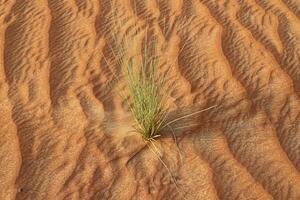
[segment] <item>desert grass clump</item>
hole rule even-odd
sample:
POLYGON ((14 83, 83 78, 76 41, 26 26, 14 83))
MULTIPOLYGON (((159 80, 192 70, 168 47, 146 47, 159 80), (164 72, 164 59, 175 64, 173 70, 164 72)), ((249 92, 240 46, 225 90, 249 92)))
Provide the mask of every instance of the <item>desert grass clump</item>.
POLYGON ((158 65, 157 58, 153 58, 148 60, 144 57, 145 61, 140 63, 135 60, 130 60, 127 65, 125 70, 125 79, 127 84, 128 90, 129 95, 131 100, 130 105, 130 109, 134 118, 136 122, 134 126, 135 131, 141 134, 145 140, 152 140, 160 136, 160 132, 164 127, 166 123, 167 112, 166 97, 166 93, 161 92, 164 87, 165 81, 163 78, 159 78, 157 72, 158 65))
MULTIPOLYGON (((153 33, 152 29, 144 24, 144 22, 140 23, 137 17, 133 16, 130 18, 124 18, 125 12, 121 10, 119 11, 113 10, 108 25, 110 24, 110 29, 109 34, 111 43, 107 45, 114 61, 116 65, 116 69, 120 70, 121 74, 116 73, 112 73, 116 82, 121 82, 120 78, 125 80, 126 85, 125 94, 118 90, 118 93, 124 100, 125 98, 135 122, 133 126, 135 132, 139 133, 146 141, 153 140, 161 135, 160 133, 167 123, 167 92, 163 90, 166 82, 165 76, 159 76, 158 72, 159 66, 158 67, 159 62, 157 40, 153 33), (133 24, 135 28, 130 28, 133 24), (129 95, 129 99, 125 97, 129 95)), ((117 2, 112 1, 111 8, 118 8, 117 2)), ((109 59, 102 55, 108 65, 110 65, 109 59)), ((134 3, 134 13, 137 14, 137 9, 134 3)))

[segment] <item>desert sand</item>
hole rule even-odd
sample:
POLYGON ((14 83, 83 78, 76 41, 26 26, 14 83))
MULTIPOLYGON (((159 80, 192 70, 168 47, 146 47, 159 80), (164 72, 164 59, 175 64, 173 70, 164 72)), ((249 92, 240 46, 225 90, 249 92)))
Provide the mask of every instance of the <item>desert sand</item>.
MULTIPOLYGON (((0 200, 89 200, 179 200, 183 199, 194 200, 253 200, 257 199, 300 200, 300 0, 0 0, 0 185, 0 200), (181 114, 183 108, 203 109, 216 105, 216 107, 193 117, 190 122, 180 123, 188 127, 175 127, 176 143, 172 134, 165 132, 155 143, 161 154, 161 158, 168 167, 169 172, 139 134, 131 131, 133 120, 125 100, 113 91, 110 85, 118 71, 114 66, 104 62, 104 57, 114 60, 108 45, 114 42, 111 34, 116 28, 111 16, 113 12, 118 13, 117 21, 123 25, 119 33, 125 37, 129 36, 137 42, 139 35, 132 34, 139 24, 150 27, 161 50, 159 71, 167 76, 167 87, 163 89, 169 94, 170 107, 174 116, 181 114), (171 73, 164 74, 169 68, 171 73)), ((123 79, 118 79, 118 85, 124 85, 123 79)), ((132 46, 141 44, 132 42, 132 46)))

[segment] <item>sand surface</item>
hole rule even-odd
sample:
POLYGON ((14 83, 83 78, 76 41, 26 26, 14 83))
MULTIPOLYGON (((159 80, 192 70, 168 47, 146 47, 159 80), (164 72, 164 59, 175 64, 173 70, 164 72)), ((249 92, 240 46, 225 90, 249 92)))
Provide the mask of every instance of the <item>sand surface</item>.
MULTIPOLYGON (((0 0, 0 195, 0 200, 24 199, 29 200, 146 200, 150 199, 175 200, 228 200, 257 199, 300 200, 300 0, 0 0), (111 15, 114 10, 118 13, 117 21, 123 25, 118 31, 122 36, 134 38, 132 45, 138 45, 139 34, 132 34, 140 23, 151 28, 160 48, 160 71, 168 80, 165 90, 168 94, 174 116, 180 115, 183 109, 203 109, 217 104, 217 106, 183 124, 191 127, 176 127, 177 146, 171 134, 166 133, 155 143, 168 170, 139 135, 131 131, 132 118, 126 106, 126 101, 112 91, 110 84, 119 70, 103 61, 105 57, 114 60, 107 44, 113 44, 112 32, 116 27, 111 15), (170 68, 170 73, 162 73, 170 68), (113 8, 111 2, 117 3, 113 8), (173 60, 171 64, 165 60, 173 60)), ((121 78, 117 85, 124 85, 121 78)))

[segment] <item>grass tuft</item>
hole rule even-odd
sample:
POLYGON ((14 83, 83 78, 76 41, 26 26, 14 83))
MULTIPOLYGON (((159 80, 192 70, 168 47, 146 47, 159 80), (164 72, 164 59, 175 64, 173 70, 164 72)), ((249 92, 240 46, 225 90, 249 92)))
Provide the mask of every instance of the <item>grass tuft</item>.
POLYGON ((127 84, 129 95, 131 99, 130 109, 135 120, 134 129, 143 136, 144 139, 149 140, 153 139, 160 136, 159 134, 160 132, 167 122, 166 121, 167 112, 166 99, 166 94, 162 92, 162 88, 164 87, 165 81, 164 79, 158 78, 157 69, 157 59, 153 58, 149 62, 145 62, 141 63, 137 66, 134 66, 136 62, 131 60, 126 67, 125 78, 127 84))

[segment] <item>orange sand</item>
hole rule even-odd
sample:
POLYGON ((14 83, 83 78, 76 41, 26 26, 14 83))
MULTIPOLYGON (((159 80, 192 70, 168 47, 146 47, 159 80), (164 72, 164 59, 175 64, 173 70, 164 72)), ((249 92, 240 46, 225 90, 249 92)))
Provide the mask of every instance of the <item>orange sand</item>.
POLYGON ((88 200, 160 200, 206 200, 261 199, 300 200, 300 0, 96 0, 0 0, 0 169, 0 200, 88 200), (177 189, 166 169, 137 133, 130 133, 132 118, 126 110, 125 101, 112 91, 109 84, 113 79, 112 73, 118 73, 114 67, 104 62, 103 56, 112 57, 107 44, 113 43, 111 33, 114 25, 111 21, 111 14, 114 9, 118 9, 118 19, 123 25, 119 33, 128 34, 140 23, 151 27, 160 47, 165 47, 159 55, 161 59, 160 70, 162 74, 171 67, 165 60, 169 58, 173 63, 167 83, 174 113, 178 113, 182 107, 202 109, 214 105, 218 106, 192 119, 199 126, 177 130, 178 149, 171 135, 166 133, 156 144, 177 182, 177 189), (118 2, 116 7, 109 6, 112 1, 118 2))

